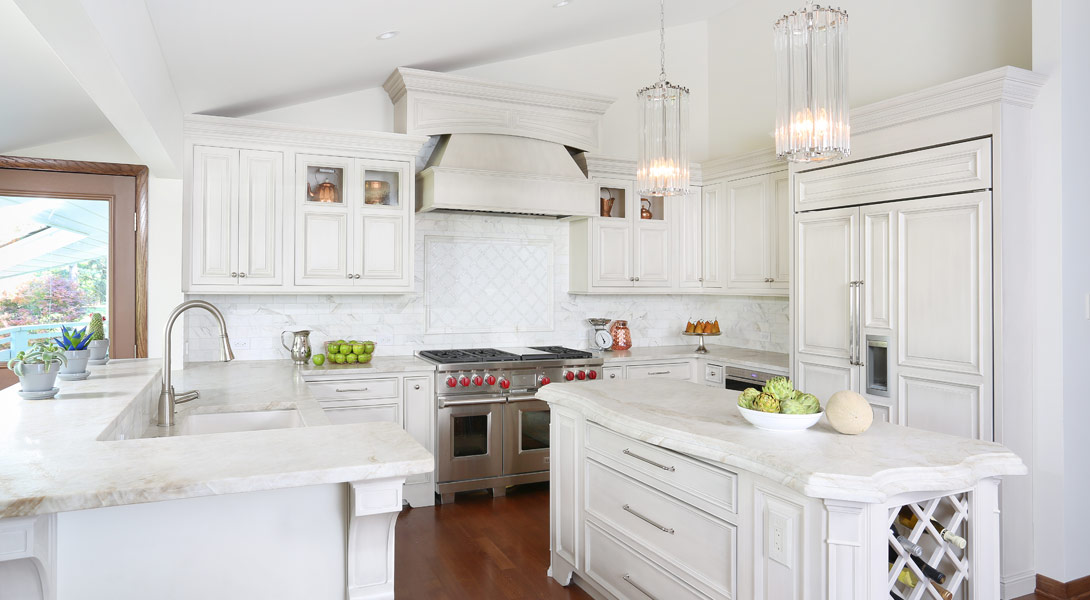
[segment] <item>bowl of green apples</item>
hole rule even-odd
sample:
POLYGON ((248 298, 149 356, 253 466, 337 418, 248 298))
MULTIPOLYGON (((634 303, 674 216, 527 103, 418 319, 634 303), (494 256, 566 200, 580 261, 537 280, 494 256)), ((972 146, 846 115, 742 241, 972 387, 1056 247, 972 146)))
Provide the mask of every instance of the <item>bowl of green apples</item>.
POLYGON ((376 345, 374 341, 358 341, 354 340, 346 341, 341 339, 327 342, 326 347, 326 359, 332 364, 365 364, 370 362, 376 345))

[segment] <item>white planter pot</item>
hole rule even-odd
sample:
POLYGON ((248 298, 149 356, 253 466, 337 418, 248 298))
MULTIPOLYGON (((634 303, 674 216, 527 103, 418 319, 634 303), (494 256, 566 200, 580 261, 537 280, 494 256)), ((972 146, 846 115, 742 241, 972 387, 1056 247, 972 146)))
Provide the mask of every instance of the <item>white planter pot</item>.
POLYGON ((87 363, 91 356, 91 352, 89 349, 83 350, 64 351, 67 361, 67 365, 61 367, 60 372, 67 374, 80 374, 86 372, 87 363))
POLYGON ((110 342, 108 338, 101 340, 97 340, 89 342, 88 349, 90 353, 89 359, 93 360, 101 360, 106 358, 108 351, 110 342))
POLYGON ((50 365, 48 371, 43 370, 46 365, 40 364, 23 364, 22 369, 23 374, 19 377, 23 392, 42 392, 52 390, 55 386, 56 378, 59 372, 60 362, 58 361, 50 365))

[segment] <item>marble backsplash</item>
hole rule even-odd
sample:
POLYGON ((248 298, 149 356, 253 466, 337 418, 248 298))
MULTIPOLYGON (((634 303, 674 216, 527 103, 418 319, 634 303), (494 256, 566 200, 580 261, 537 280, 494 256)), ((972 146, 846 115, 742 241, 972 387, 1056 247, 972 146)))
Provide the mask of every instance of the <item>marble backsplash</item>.
MULTIPOLYGON (((427 348, 522 346, 556 344, 579 348, 588 346, 591 327, 585 322, 589 316, 628 320, 635 346, 694 344, 693 339, 679 335, 688 319, 719 318, 723 334, 714 343, 788 353, 788 302, 785 298, 685 295, 624 295, 590 296, 568 294, 568 224, 549 219, 431 213, 417 215, 415 292, 403 295, 314 294, 302 295, 188 295, 214 303, 223 311, 237 359, 272 359, 288 357, 278 338, 282 330, 312 329, 312 346, 318 351, 324 341, 340 338, 374 340, 383 354, 403 355, 427 348), (498 252, 499 247, 521 244, 552 254, 551 275, 541 278, 542 253, 498 252), (458 320, 451 313, 451 298, 474 298, 466 327, 453 326, 458 320), (460 239, 466 240, 455 259, 448 253, 427 251, 460 239), (449 277, 453 268, 475 277, 449 277), (527 312, 526 303, 541 308, 527 312), (484 321, 479 315, 493 315, 484 321)), ((218 331, 211 317, 198 310, 186 313, 186 361, 218 360, 218 331)))

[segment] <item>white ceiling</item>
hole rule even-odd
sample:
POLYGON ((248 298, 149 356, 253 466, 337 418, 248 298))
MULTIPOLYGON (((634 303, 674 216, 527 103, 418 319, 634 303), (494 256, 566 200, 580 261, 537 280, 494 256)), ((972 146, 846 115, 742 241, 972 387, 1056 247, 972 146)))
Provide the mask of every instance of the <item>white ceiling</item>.
POLYGON ((110 124, 12 0, 0 0, 0 57, 0 80, 3 91, 0 95, 0 153, 101 132, 111 128, 110 124))
MULTIPOLYGON (((657 29, 659 4, 654 0, 573 0, 565 7, 555 9, 553 0, 249 0, 145 0, 184 112, 239 116, 380 85, 397 65, 444 71, 488 63, 657 29), (401 31, 398 37, 385 41, 376 41, 376 35, 389 30, 401 31)), ((667 3, 667 26, 693 22, 725 10, 736 0, 673 0, 667 3)))

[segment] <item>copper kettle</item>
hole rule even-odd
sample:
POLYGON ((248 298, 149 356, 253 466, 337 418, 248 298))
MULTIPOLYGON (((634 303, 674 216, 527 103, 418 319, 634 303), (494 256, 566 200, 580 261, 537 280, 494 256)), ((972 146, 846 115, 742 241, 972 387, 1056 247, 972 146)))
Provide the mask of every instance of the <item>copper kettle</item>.
POLYGON ((338 202, 337 185, 327 180, 317 185, 317 192, 314 191, 309 182, 307 184, 308 197, 319 202, 334 203, 338 202))
POLYGON ((645 198, 641 199, 641 204, 640 219, 653 219, 653 214, 650 209, 652 205, 651 200, 645 198), (646 202, 646 205, 642 204, 646 202))

